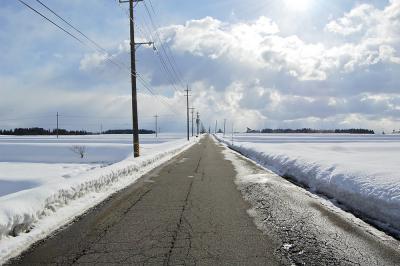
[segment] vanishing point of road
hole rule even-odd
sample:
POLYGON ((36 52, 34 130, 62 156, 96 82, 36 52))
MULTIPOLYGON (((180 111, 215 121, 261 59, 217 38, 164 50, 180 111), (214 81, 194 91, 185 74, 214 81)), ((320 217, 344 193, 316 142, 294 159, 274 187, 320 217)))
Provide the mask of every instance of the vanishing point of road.
MULTIPOLYGON (((399 241, 393 239, 387 243, 360 227, 343 218, 303 192, 291 192, 271 183, 263 188, 268 197, 245 197, 251 186, 239 189, 235 183, 237 173, 231 161, 225 159, 223 152, 226 148, 214 142, 208 135, 195 145, 168 162, 145 175, 136 183, 114 195, 47 239, 40 241, 19 257, 9 261, 13 265, 174 265, 387 265, 400 265, 399 241), (248 210, 254 208, 254 204, 265 216, 262 232, 255 224, 248 210)), ((267 172, 251 162, 237 157, 257 173, 267 172)), ((277 182, 289 183, 282 178, 277 182)))

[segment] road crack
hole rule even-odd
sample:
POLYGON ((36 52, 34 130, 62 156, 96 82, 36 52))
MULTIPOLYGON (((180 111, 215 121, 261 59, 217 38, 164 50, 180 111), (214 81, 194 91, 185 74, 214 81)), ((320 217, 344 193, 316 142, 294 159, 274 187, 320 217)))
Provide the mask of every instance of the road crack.
MULTIPOLYGON (((193 183, 193 179, 192 179, 189 185, 189 186, 180 215, 179 221, 178 221, 176 230, 173 233, 171 244, 169 251, 166 255, 163 265, 169 265, 171 256, 174 249, 177 238, 182 226, 184 219, 184 213, 188 204, 188 200, 191 192, 192 190, 193 183)), ((201 158, 199 161, 200 162, 201 158)))

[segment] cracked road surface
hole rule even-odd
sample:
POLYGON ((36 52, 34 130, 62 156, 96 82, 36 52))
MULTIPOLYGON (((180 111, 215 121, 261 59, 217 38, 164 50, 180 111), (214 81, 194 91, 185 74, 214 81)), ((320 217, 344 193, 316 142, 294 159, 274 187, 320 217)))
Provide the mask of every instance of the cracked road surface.
POLYGON ((92 265, 124 264, 129 265, 193 265, 197 264, 210 265, 276 265, 280 264, 273 252, 280 246, 274 240, 257 229, 247 211, 250 207, 244 200, 233 182, 236 174, 231 162, 225 160, 221 150, 210 138, 206 137, 192 147, 169 162, 146 175, 135 184, 116 194, 94 209, 51 237, 37 244, 17 259, 11 261, 11 264, 32 265, 54 264, 61 265, 81 264, 92 265))
MULTIPOLYGON (((270 178, 275 181, 262 185, 250 183, 239 184, 239 190, 234 183, 237 174, 231 161, 225 159, 223 152, 225 148, 215 144, 211 137, 205 137, 199 143, 143 177, 138 182, 116 194, 52 236, 38 243, 18 258, 12 260, 9 264, 22 265, 80 265, 112 265, 116 264, 135 265, 255 265, 400 265, 399 243, 394 240, 389 243, 383 243, 377 238, 323 206, 317 199, 311 199, 301 188, 284 185, 288 182, 277 176, 270 178), (255 226, 253 219, 247 214, 250 209, 259 215, 254 219, 264 233, 255 226), (332 223, 327 222, 328 217, 332 223)), ((267 172, 250 162, 242 160, 256 174, 267 172)))

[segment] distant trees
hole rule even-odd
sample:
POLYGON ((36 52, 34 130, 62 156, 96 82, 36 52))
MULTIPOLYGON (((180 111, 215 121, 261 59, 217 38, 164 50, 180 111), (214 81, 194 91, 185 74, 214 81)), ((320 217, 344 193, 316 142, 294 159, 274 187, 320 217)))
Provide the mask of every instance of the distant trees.
MULTIPOLYGON (((7 130, 1 130, 0 128, 0 135, 56 135, 70 135, 94 135, 95 133, 84 131, 86 130, 74 130, 58 129, 58 133, 56 128, 52 130, 36 127, 32 127, 34 128, 18 128, 7 130)), ((105 134, 132 134, 133 130, 131 129, 118 129, 114 130, 108 130, 102 133, 105 134)), ((140 129, 138 134, 153 134, 156 132, 152 130, 140 129)))
POLYGON ((246 133, 331 133, 352 134, 374 134, 376 133, 372 130, 366 129, 354 129, 356 128, 350 129, 344 129, 324 130, 307 128, 297 129, 262 129, 261 131, 257 130, 252 130, 248 128, 246 133))
POLYGON ((259 130, 255 130, 248 128, 247 127, 246 133, 273 133, 271 132, 263 132, 259 130))
MULTIPOLYGON (((131 129, 117 129, 113 130, 108 130, 102 133, 105 134, 133 134, 133 130, 131 129)), ((155 131, 153 130, 139 129, 139 134, 155 134, 155 131)))
MULTIPOLYGON (((45 129, 37 127, 32 127, 34 128, 18 128, 7 130, 1 130, 0 128, 0 135, 57 135, 57 129, 49 130, 51 129, 45 129)), ((94 134, 83 130, 76 131, 72 130, 58 129, 58 135, 89 135, 94 134)))

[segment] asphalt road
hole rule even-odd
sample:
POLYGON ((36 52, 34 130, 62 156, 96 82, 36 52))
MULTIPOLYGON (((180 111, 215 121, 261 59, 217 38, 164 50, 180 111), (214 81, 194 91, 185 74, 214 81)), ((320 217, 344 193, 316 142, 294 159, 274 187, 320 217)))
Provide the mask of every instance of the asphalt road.
MULTIPOLYGON (((138 265, 280 265, 300 264, 315 265, 337 264, 348 265, 355 264, 400 265, 400 254, 396 241, 385 243, 326 209, 316 201, 299 204, 299 199, 293 197, 291 191, 277 190, 275 186, 254 187, 250 184, 241 184, 238 189, 234 182, 237 174, 231 162, 224 158, 223 147, 216 145, 210 137, 205 137, 201 142, 145 176, 133 185, 114 195, 92 210, 52 236, 38 243, 18 258, 9 262, 13 265, 43 265, 47 264, 62 265, 82 264, 91 265, 111 265, 115 264, 138 265), (256 220, 258 227, 263 223, 262 230, 257 228, 252 217, 247 213, 250 208, 261 214, 256 220), (307 213, 316 213, 325 219, 305 218, 307 213), (289 241, 297 245, 296 249, 283 245, 289 241), (346 239, 328 236, 341 236, 344 231, 347 235, 346 239), (334 221, 328 227, 324 219, 334 221), (356 245, 349 248, 348 243, 356 245), (262 220, 262 215, 268 218, 262 220), (301 243, 303 249, 298 249, 301 243)), ((259 173, 264 171, 250 162, 244 161, 259 173)))

